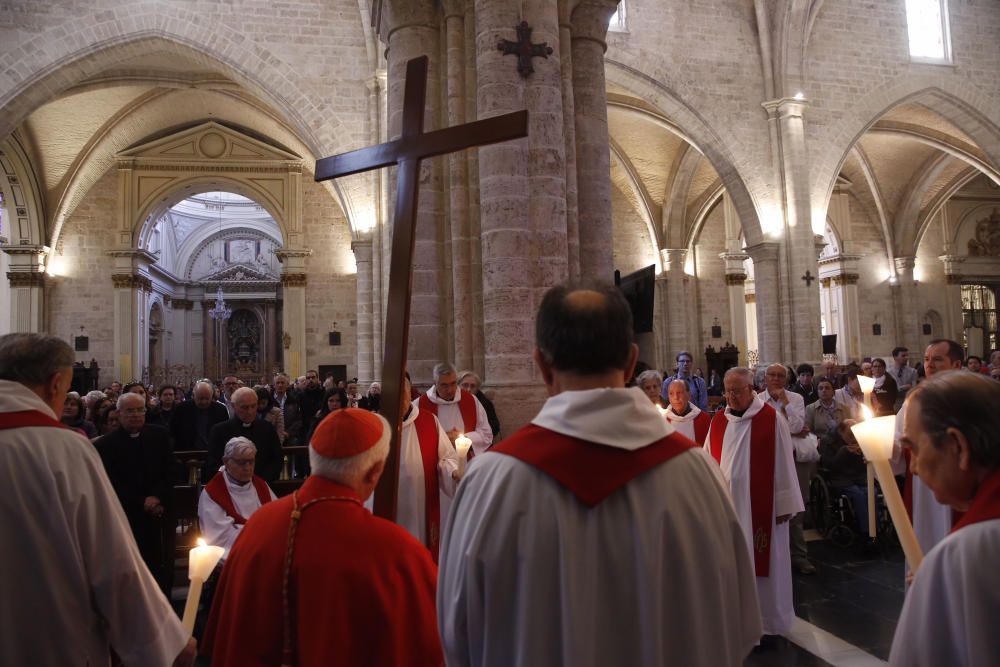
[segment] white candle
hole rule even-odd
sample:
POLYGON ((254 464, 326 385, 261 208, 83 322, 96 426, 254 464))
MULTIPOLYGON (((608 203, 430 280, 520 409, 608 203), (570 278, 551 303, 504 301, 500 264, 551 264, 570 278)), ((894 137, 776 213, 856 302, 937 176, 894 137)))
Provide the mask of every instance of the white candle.
POLYGON ((851 427, 854 434, 866 457, 873 467, 881 485, 888 509, 911 571, 915 573, 922 561, 923 555, 907 513, 889 463, 892 451, 895 434, 895 414, 864 421, 851 427))
POLYGON ((193 632, 195 619, 203 585, 224 553, 224 548, 219 546, 208 546, 202 538, 197 539, 198 546, 189 551, 189 573, 190 585, 185 607, 182 623, 187 632, 193 632))
POLYGON ((469 450, 472 445, 472 441, 468 437, 461 433, 455 441, 455 446, 458 453, 458 467, 459 477, 464 476, 467 459, 469 450))

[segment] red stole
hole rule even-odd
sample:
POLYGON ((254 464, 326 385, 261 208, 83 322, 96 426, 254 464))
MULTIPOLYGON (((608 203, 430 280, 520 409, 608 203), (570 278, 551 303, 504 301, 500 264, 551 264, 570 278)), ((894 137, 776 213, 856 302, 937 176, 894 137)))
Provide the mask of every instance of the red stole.
MULTIPOLYGON (((776 411, 765 403, 762 409, 751 418, 750 453, 750 494, 753 552, 756 576, 769 577, 770 551, 773 522, 775 461, 776 453, 776 411)), ((721 409, 714 417, 711 432, 710 452, 716 462, 721 462, 724 435, 729 422, 721 409)))
POLYGON ((639 449, 631 451, 595 443, 558 433, 535 425, 529 424, 489 450, 512 456, 539 469, 575 495, 578 500, 589 507, 595 506, 637 476, 697 446, 682 434, 674 433, 639 449))
POLYGON ((4 413, 0 413, 0 430, 28 427, 40 427, 69 428, 60 421, 56 420, 40 411, 34 410, 26 410, 4 413))
POLYGON ((981 483, 968 509, 954 525, 951 532, 959 530, 964 527, 972 524, 996 519, 1000 519, 1000 468, 990 473, 981 483))
MULTIPOLYGON (((711 417, 705 411, 701 411, 694 419, 692 423, 696 444, 703 445, 706 439, 711 423, 711 417)), ((673 423, 669 416, 667 416, 667 421, 673 423)))
MULTIPOLYGON (((220 471, 216 473, 204 488, 209 497, 221 507, 229 517, 233 518, 235 524, 240 525, 246 524, 247 519, 240 514, 236 508, 224 478, 224 472, 220 471)), ((265 505, 271 501, 271 496, 265 481, 254 474, 252 482, 261 505, 265 505)))
POLYGON ((430 412, 419 410, 414 422, 415 433, 418 440, 423 466, 425 494, 425 542, 436 564, 438 560, 440 532, 440 501, 437 468, 439 459, 438 452, 438 430, 435 418, 430 412))
MULTIPOLYGON (((478 399, 468 392, 462 390, 459 401, 459 407, 462 418, 465 433, 471 432, 476 430, 477 422, 477 408, 476 403, 478 399)), ((418 403, 419 409, 438 416, 439 405, 430 400, 427 394, 425 393, 420 396, 418 403)))

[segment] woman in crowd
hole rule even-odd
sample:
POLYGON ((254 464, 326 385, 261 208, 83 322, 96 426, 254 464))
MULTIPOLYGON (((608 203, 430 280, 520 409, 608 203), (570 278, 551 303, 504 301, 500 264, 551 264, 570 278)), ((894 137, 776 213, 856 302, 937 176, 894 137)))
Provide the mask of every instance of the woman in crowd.
POLYGON ((88 439, 96 436, 96 427, 85 419, 86 411, 84 400, 76 396, 67 396, 65 401, 61 419, 62 423, 86 436, 88 439))
POLYGON ((280 444, 284 445, 287 435, 284 425, 283 412, 275 403, 271 392, 264 386, 257 386, 254 390, 257 396, 258 401, 257 414, 258 418, 268 422, 274 427, 278 435, 280 444))
POLYGON ((662 409, 667 407, 661 396, 663 381, 662 375, 656 370, 650 369, 644 371, 637 376, 636 383, 642 390, 654 405, 662 409))
POLYGON ((886 416, 895 414, 894 407, 898 393, 897 384, 891 375, 887 374, 885 360, 875 357, 872 361, 872 376, 875 380, 875 387, 872 394, 873 408, 876 416, 886 416))
POLYGON ((313 433, 321 421, 330 413, 348 406, 348 399, 344 388, 334 387, 326 391, 321 408, 315 413, 311 428, 304 444, 308 444, 311 439, 313 433))

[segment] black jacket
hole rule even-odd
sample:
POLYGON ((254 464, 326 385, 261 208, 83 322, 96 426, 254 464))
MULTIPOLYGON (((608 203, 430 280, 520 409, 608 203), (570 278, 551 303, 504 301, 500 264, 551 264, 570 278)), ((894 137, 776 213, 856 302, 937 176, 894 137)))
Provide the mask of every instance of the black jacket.
POLYGON ((212 427, 209 439, 210 443, 202 476, 202 480, 210 480, 221 465, 226 443, 233 437, 241 436, 246 437, 254 443, 257 448, 255 470, 255 474, 270 482, 277 480, 280 474, 283 456, 281 447, 276 430, 269 422, 257 418, 248 426, 244 426, 239 418, 235 417, 212 427))
POLYGON ((208 450, 210 442, 210 433, 213 426, 230 418, 224 404, 214 401, 204 410, 199 409, 193 400, 183 402, 174 408, 172 417, 170 430, 174 440, 174 451, 208 450))

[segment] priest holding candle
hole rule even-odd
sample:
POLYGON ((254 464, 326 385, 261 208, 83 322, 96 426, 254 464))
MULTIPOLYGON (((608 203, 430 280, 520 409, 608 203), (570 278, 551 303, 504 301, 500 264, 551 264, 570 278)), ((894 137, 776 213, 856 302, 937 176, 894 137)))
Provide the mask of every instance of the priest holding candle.
POLYGON ((948 535, 927 554, 906 597, 891 650, 890 664, 911 667, 995 665, 1000 652, 1000 634, 995 629, 995 620, 1000 614, 1000 493, 1000 445, 995 422, 1000 406, 1000 384, 976 373, 945 373, 919 384, 908 396, 902 444, 912 453, 910 466, 938 501, 964 513, 948 535))
POLYGON ((419 409, 436 416, 449 439, 454 443, 460 435, 464 435, 472 441, 472 452, 476 455, 483 454, 491 444, 493 439, 493 432, 485 409, 474 395, 459 388, 458 383, 458 373, 452 364, 443 362, 435 365, 433 371, 434 385, 418 399, 419 409))
MULTIPOLYGON (((407 370, 402 394, 404 415, 400 443, 400 464, 396 523, 424 544, 436 562, 438 558, 442 512, 441 494, 448 498, 454 495, 457 480, 460 479, 462 460, 435 416, 411 401, 411 381, 407 370)), ((370 509, 374 508, 374 493, 365 504, 370 509)))

